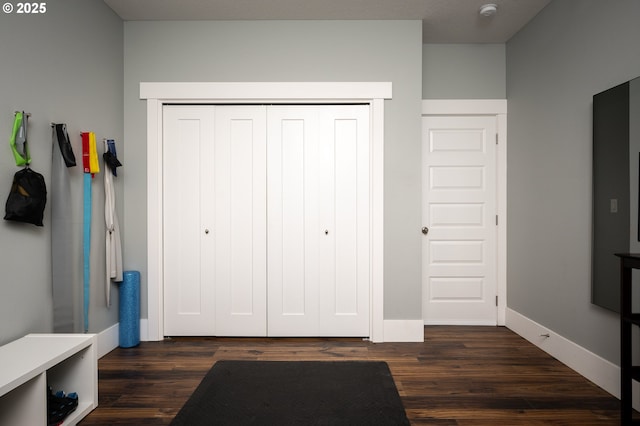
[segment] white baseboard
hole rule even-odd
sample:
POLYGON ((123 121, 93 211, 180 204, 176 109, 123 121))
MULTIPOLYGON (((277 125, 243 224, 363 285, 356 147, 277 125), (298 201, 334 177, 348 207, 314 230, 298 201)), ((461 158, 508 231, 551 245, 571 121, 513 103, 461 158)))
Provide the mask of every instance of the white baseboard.
POLYGON ((506 326, 533 344, 554 357, 592 382, 619 399, 620 395, 620 367, 614 364, 543 326, 513 310, 507 308, 506 315, 506 326))
POLYGON ((102 357, 110 352, 114 349, 118 347, 119 343, 119 325, 118 323, 98 333, 97 337, 98 343, 98 358, 102 358, 102 357))
MULTIPOLYGON (((98 333, 98 358, 101 358, 119 346, 119 323, 118 323, 98 333)), ((140 341, 148 341, 148 319, 140 319, 140 341)))
POLYGON ((148 326, 148 319, 144 318, 140 319, 140 340, 143 341, 149 341, 148 326))
POLYGON ((424 325, 423 320, 383 320, 383 342, 424 342, 424 325))

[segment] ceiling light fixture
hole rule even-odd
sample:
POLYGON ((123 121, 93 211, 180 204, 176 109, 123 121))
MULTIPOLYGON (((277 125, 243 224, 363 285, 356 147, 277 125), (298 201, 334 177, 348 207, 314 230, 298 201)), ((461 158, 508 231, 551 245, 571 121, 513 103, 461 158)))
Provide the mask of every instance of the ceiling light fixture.
POLYGON ((482 6, 481 7, 479 11, 480 14, 485 17, 489 17, 495 15, 497 12, 497 5, 492 3, 490 4, 486 4, 482 6))

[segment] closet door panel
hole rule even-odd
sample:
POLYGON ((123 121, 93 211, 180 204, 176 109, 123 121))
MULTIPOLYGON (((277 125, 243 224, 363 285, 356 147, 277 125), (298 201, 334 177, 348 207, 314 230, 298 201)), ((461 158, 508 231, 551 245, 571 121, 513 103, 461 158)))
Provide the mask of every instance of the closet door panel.
POLYGON ((268 138, 267 171, 268 193, 268 335, 273 336, 317 336, 318 324, 318 242, 319 234, 317 189, 318 185, 317 161, 318 151, 318 136, 317 113, 313 107, 271 107, 268 111, 268 138))
POLYGON ((216 302, 216 336, 266 336, 266 185, 265 181, 266 167, 266 123, 264 107, 231 107, 216 107, 214 155, 213 171, 214 183, 210 190, 214 192, 214 223, 215 257, 209 261, 215 264, 216 302))
POLYGON ((213 108, 206 106, 181 107, 165 106, 163 112, 164 125, 163 136, 163 179, 164 191, 163 195, 164 261, 164 334, 169 336, 188 335, 213 335, 215 330, 214 315, 214 289, 210 265, 207 260, 214 252, 210 241, 203 232, 202 218, 207 196, 202 176, 209 167, 208 163, 211 159, 208 142, 213 140, 213 108))
POLYGON ((332 108, 323 108, 320 117, 321 138, 320 193, 321 220, 326 228, 320 247, 320 334, 335 336, 368 336, 369 332, 370 230, 369 203, 369 139, 368 108, 364 106, 337 106, 332 108))
POLYGON ((273 336, 369 336, 370 237, 369 148, 369 106, 181 106, 165 107, 164 164, 165 335, 273 336))

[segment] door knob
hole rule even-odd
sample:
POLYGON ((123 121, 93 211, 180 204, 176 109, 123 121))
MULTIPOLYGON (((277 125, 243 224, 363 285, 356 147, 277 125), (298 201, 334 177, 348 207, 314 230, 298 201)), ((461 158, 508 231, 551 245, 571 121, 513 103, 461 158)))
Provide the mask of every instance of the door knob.
POLYGON ((204 233, 205 231, 205 234, 209 234, 210 230, 209 232, 209 229, 205 229, 204 233))
POLYGON ((421 232, 425 235, 427 235, 429 231, 429 228, 427 227, 422 227, 422 228, 421 232))

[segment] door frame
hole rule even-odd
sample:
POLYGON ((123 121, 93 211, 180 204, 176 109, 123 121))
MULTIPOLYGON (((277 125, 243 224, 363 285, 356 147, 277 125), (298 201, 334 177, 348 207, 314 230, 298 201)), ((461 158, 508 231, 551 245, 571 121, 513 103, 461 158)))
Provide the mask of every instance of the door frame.
POLYGON ((371 152, 370 157, 371 189, 370 258, 371 262, 369 339, 374 342, 384 342, 383 294, 384 290, 384 242, 383 238, 384 186, 384 99, 392 99, 392 82, 205 82, 140 82, 140 99, 146 100, 147 112, 147 299, 148 306, 147 341, 162 340, 164 336, 163 305, 163 225, 162 216, 163 194, 162 189, 163 139, 163 105, 173 103, 196 104, 245 104, 249 103, 266 104, 294 103, 303 104, 326 104, 365 103, 370 104, 370 136, 371 152))
POLYGON ((497 195, 496 205, 497 209, 497 251, 496 255, 497 267, 497 325, 505 325, 507 301, 507 176, 507 99, 485 99, 473 100, 455 99, 453 100, 422 100, 422 116, 452 116, 477 115, 495 116, 497 120, 497 132, 498 138, 496 150, 497 154, 496 163, 497 195))

